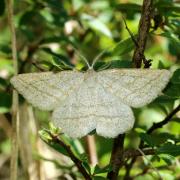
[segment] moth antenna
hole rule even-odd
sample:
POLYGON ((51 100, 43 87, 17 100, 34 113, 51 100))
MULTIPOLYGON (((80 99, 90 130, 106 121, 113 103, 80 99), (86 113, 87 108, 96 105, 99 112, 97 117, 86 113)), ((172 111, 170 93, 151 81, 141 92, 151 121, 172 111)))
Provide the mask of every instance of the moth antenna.
POLYGON ((88 67, 88 69, 91 69, 91 67, 86 57, 81 54, 74 46, 73 48, 74 50, 77 55, 78 56, 83 59, 86 64, 88 67))
POLYGON ((108 49, 105 49, 97 55, 93 60, 93 62, 91 66, 92 69, 95 64, 99 59, 107 50, 108 49))

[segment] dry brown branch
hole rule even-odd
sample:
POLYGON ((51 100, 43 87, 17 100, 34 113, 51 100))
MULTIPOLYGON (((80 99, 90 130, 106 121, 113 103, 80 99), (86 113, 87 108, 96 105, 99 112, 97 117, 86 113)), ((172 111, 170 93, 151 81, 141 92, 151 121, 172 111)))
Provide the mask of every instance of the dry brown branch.
MULTIPOLYGON (((19 114, 18 105, 19 107, 18 98, 18 94, 16 90, 13 90, 12 109, 12 145, 11 152, 12 156, 11 156, 10 175, 10 180, 15 180, 17 179, 18 167, 17 161, 18 157, 18 141, 19 123, 19 114)), ((8 20, 10 28, 11 34, 12 52, 13 59, 14 73, 16 76, 18 73, 18 67, 17 52, 16 41, 16 37, 15 28, 13 20, 13 0, 6 0, 8 13, 8 20)))

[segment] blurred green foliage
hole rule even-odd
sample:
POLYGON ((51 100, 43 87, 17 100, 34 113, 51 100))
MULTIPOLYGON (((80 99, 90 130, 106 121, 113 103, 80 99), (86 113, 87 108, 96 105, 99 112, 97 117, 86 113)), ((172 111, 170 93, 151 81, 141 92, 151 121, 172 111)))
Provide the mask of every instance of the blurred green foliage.
MULTIPOLYGON (((38 72, 42 70, 47 71, 58 71, 76 68, 81 71, 87 70, 87 67, 81 57, 77 55, 76 49, 92 63, 93 58, 99 53, 106 50, 95 66, 96 70, 104 68, 132 68, 132 54, 135 47, 123 23, 122 16, 125 18, 129 28, 136 37, 138 30, 138 24, 140 16, 142 0, 117 0, 113 1, 109 0, 36 0, 15 0, 14 5, 15 17, 14 22, 16 26, 19 69, 19 73, 38 72)), ((152 20, 152 25, 145 54, 148 59, 152 59, 152 68, 165 68, 170 70, 173 75, 168 85, 161 96, 149 105, 140 109, 134 109, 136 119, 135 128, 140 130, 133 130, 127 133, 125 141, 125 148, 137 148, 140 139, 144 142, 147 147, 152 147, 157 149, 156 154, 148 157, 152 164, 159 172, 163 178, 169 180, 178 178, 180 176, 179 171, 180 167, 177 167, 180 153, 179 131, 180 129, 179 113, 166 125, 156 131, 151 135, 146 134, 146 130, 154 123, 162 121, 180 102, 180 71, 179 67, 180 49, 180 20, 179 18, 180 6, 172 0, 154 0, 152 20)), ((8 27, 5 0, 0 0, 0 113, 6 117, 11 125, 11 100, 12 88, 9 81, 13 74, 13 70, 10 40, 10 34, 8 27)), ((86 155, 84 157, 84 151, 83 146, 85 146, 84 140, 73 140, 63 135, 63 140, 72 147, 74 153, 80 158, 86 157, 83 160, 85 168, 93 174, 95 179, 105 179, 105 174, 112 168, 108 166, 113 140, 100 137, 96 137, 97 150, 100 164, 93 168, 89 166, 86 155)), ((156 178, 157 174, 153 170, 151 166, 145 174, 143 170, 149 166, 145 161, 137 158, 137 162, 134 166, 131 174, 136 180, 145 179, 149 180, 156 178)), ((9 139, 6 135, 6 129, 3 123, 0 123, 0 153, 9 153, 10 145, 9 139)), ((49 128, 46 123, 50 121, 48 113, 44 113, 37 110, 35 112, 40 128, 49 128)), ((41 138, 54 149, 63 154, 67 155, 64 149, 53 144, 46 133, 43 129, 40 133, 41 138)), ((67 172, 73 171, 71 166, 63 166, 54 159, 51 162, 58 168, 67 172)), ((50 161, 40 154, 37 158, 46 161, 50 161)), ((120 173, 120 179, 125 175, 125 167, 120 173)), ((21 97, 21 105, 25 100, 21 97)))

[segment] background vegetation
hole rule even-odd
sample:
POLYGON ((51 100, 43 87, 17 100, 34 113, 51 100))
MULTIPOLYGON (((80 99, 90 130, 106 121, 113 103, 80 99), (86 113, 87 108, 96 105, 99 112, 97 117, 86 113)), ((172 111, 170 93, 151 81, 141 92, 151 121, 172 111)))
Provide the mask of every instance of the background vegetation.
MULTIPOLYGON (((46 71, 57 71, 75 68, 83 71, 87 69, 86 65, 77 54, 76 49, 86 57, 90 63, 96 55, 106 49, 106 51, 97 63, 94 69, 107 68, 132 68, 132 58, 135 45, 125 27, 122 17, 124 17, 130 30, 137 36, 139 19, 141 15, 141 10, 142 0, 65 0, 39 0, 35 1, 31 0, 14 0, 14 22, 16 29, 19 73, 24 73, 46 71)), ((180 58, 180 22, 179 18, 180 6, 172 0, 154 0, 150 32, 148 38, 145 54, 146 58, 152 60, 152 68, 169 69, 173 74, 170 82, 162 95, 149 105, 145 107, 133 110, 136 118, 134 129, 128 132, 125 137, 124 149, 137 149, 141 140, 141 147, 149 147, 154 150, 152 154, 147 156, 140 153, 141 157, 134 158, 132 157, 127 158, 119 172, 119 179, 162 179, 172 180, 180 178, 180 164, 179 160, 180 150, 180 141, 179 137, 180 127, 180 112, 178 112, 180 92, 180 72, 178 59, 180 58), (148 131, 154 123, 158 123, 163 121, 162 127, 160 125, 154 128, 152 132, 148 131)), ((40 111, 31 107, 21 96, 20 99, 20 125, 18 141, 19 142, 18 175, 18 179, 83 179, 82 176, 69 158, 64 148, 53 142, 47 131, 42 129, 48 129, 54 134, 58 130, 50 123, 50 113, 40 111)), ((11 49, 11 44, 10 33, 8 24, 7 7, 5 0, 1 0, 0 3, 0 179, 4 180, 9 179, 10 169, 12 122, 11 108, 12 102, 12 87, 9 81, 14 73, 11 49)), ((97 152, 99 165, 93 168, 88 161, 89 156, 87 152, 87 139, 85 138, 74 140, 62 135, 63 142, 70 145, 72 151, 81 161, 86 171, 92 174, 94 179, 106 179, 106 174, 110 171, 112 167, 108 166, 112 149, 113 139, 107 139, 95 135, 97 152)))

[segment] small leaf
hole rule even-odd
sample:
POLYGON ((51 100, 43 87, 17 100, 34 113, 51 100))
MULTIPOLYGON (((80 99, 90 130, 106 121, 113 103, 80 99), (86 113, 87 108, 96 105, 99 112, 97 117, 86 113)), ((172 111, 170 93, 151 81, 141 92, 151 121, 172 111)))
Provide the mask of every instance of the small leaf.
POLYGON ((72 0, 72 4, 75 11, 79 10, 82 6, 83 8, 83 6, 85 2, 82 0, 72 0))
POLYGON ((130 38, 123 40, 118 43, 117 44, 114 49, 113 49, 111 53, 113 54, 111 55, 116 55, 120 56, 128 53, 132 51, 133 50, 135 45, 134 46, 134 41, 133 43, 131 36, 130 38))
POLYGON ((171 82, 175 84, 180 84, 180 69, 177 69, 174 73, 171 79, 171 82))
POLYGON ((155 145, 153 140, 150 135, 149 135, 145 133, 140 133, 139 135, 141 139, 149 145, 149 146, 154 147, 155 145))
POLYGON ((5 44, 0 44, 0 51, 4 52, 2 53, 10 54, 11 52, 11 47, 10 49, 9 45, 5 44))
POLYGON ((5 0, 1 0, 0 3, 0 15, 1 17, 4 13, 5 9, 5 0))
POLYGON ((108 62, 110 63, 109 68, 131 68, 132 66, 132 62, 128 60, 113 60, 108 62))
POLYGON ((80 159, 83 161, 88 161, 88 157, 86 153, 82 153, 80 156, 80 159))
POLYGON ((111 32, 105 23, 100 20, 101 19, 95 18, 92 16, 85 14, 82 16, 82 18, 88 26, 94 30, 98 31, 111 38, 112 36, 111 32))
POLYGON ((165 161, 167 165, 172 165, 173 161, 174 163, 175 157, 168 154, 162 154, 158 156, 165 161))
POLYGON ((59 134, 60 133, 60 129, 56 127, 51 123, 53 122, 50 122, 49 125, 50 132, 53 134, 59 134))
POLYGON ((88 172, 90 175, 91 173, 91 168, 89 164, 87 164, 89 163, 85 161, 83 162, 82 163, 82 164, 88 172))
POLYGON ((174 98, 179 99, 180 97, 180 84, 177 84, 169 83, 167 87, 167 88, 164 93, 169 96, 174 98))
POLYGON ((140 12, 141 10, 141 5, 140 5, 133 3, 119 3, 121 4, 117 5, 117 9, 121 11, 131 11, 140 12))
POLYGON ((11 103, 12 105, 12 100, 11 95, 5 92, 0 92, 0 113, 5 113, 10 111, 11 103))
POLYGON ((94 175, 93 180, 107 180, 107 178, 100 176, 95 176, 94 175))
POLYGON ((170 144, 172 143, 169 143, 165 144, 157 149, 157 153, 160 154, 168 154, 174 156, 179 156, 180 154, 180 145, 170 144))
POLYGON ((178 13, 179 11, 180 13, 180 7, 178 3, 170 2, 166 1, 160 2, 159 0, 159 2, 155 4, 155 7, 162 11, 162 12, 173 11, 178 13))
POLYGON ((101 168, 97 165, 96 164, 94 171, 93 175, 94 174, 98 174, 110 172, 112 170, 112 166, 110 165, 104 166, 106 167, 101 168))
POLYGON ((46 142, 50 141, 48 140, 52 140, 52 139, 48 132, 44 129, 42 130, 41 130, 38 132, 41 138, 46 142))
POLYGON ((66 156, 68 156, 67 152, 66 151, 63 147, 56 143, 52 141, 52 138, 47 131, 47 130, 44 129, 39 131, 40 138, 52 148, 57 151, 61 153, 66 156))

